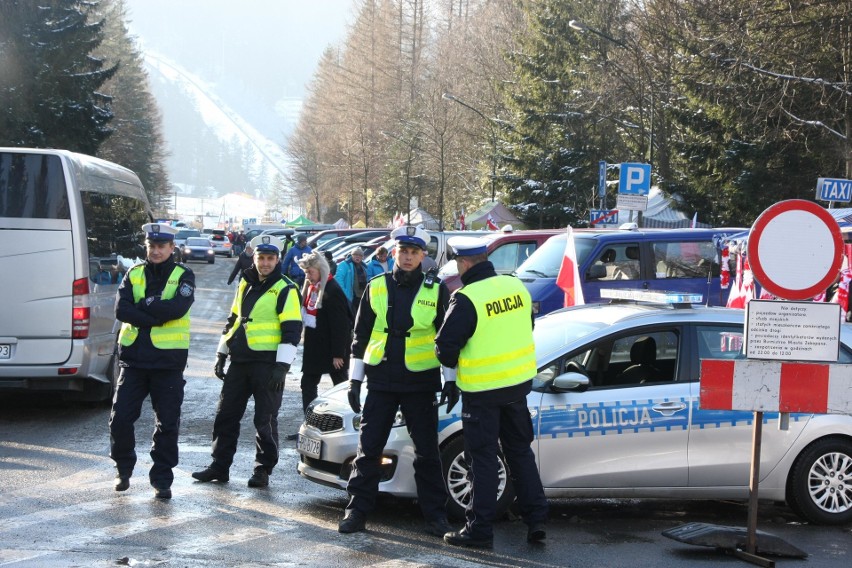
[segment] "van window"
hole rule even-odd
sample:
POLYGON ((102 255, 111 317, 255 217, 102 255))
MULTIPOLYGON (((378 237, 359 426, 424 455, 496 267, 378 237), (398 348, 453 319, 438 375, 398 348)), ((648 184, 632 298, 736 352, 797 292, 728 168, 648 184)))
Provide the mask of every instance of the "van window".
POLYGON ((720 271, 716 248, 711 241, 676 241, 674 242, 657 242, 652 244, 655 270, 657 279, 678 278, 707 278, 709 273, 714 277, 719 277, 720 271))
POLYGON ((107 258, 119 255, 130 258, 144 255, 141 245, 142 235, 141 226, 148 221, 145 203, 135 198, 109 194, 81 191, 80 193, 86 230, 89 258, 107 258))
POLYGON ((639 254, 640 248, 638 243, 616 243, 607 246, 599 252, 597 257, 588 268, 586 276, 587 281, 635 280, 640 278, 640 265, 639 254))
POLYGON ((71 216, 63 168, 60 157, 55 155, 45 155, 10 153, 0 153, 0 217, 38 219, 59 219, 70 220, 71 216))
POLYGON ((508 274, 512 272, 534 252, 536 248, 536 242, 511 242, 498 247, 489 254, 488 259, 494 266, 496 272, 502 274, 508 274))
MULTIPOLYGON (((525 274, 539 278, 556 278, 565 253, 567 234, 562 234, 548 239, 542 246, 537 249, 533 255, 519 266, 516 272, 519 276, 525 274)), ((580 238, 575 234, 575 247, 579 263, 581 267, 596 245, 595 239, 580 238)))

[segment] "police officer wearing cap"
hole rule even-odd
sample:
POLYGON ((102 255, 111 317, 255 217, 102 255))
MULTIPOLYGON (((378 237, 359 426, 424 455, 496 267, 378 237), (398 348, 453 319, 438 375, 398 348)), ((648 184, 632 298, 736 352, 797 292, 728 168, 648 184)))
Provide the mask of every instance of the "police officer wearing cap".
MULTIPOLYGON (((496 515, 498 480, 498 450, 503 450, 523 518, 528 527, 527 541, 542 542, 546 537, 545 526, 548 508, 532 449, 533 429, 526 399, 537 371, 532 331, 533 319, 531 298, 525 286, 514 276, 498 275, 487 257, 487 242, 481 238, 460 236, 448 239, 448 244, 455 253, 462 287, 453 293, 443 324, 436 338, 436 352, 441 364, 456 371, 456 383, 462 394, 462 417, 466 459, 470 468, 471 498, 466 510, 466 525, 460 530, 445 534, 444 541, 457 546, 491 547, 493 542, 492 524, 496 515)), ((449 395, 448 410, 456 403, 456 398, 449 395)))
POLYGON ((149 394, 155 417, 155 426, 150 454, 153 464, 149 472, 149 479, 157 498, 171 499, 171 486, 174 478, 173 469, 178 463, 178 438, 185 380, 182 375, 187 363, 190 334, 189 312, 194 299, 195 282, 193 272, 187 267, 173 261, 175 228, 165 224, 147 223, 142 228, 146 235, 146 260, 130 269, 118 289, 115 311, 117 320, 123 322, 118 337, 119 364, 121 369, 109 421, 110 439, 110 456, 116 464, 117 472, 114 486, 116 491, 126 491, 136 462, 134 423, 139 418, 144 400, 149 394))
POLYGON ((223 383, 213 428, 212 462, 206 469, 192 473, 192 477, 202 482, 228 481, 230 467, 237 449, 241 421, 250 397, 254 397, 254 424, 256 431, 256 450, 253 474, 248 481, 248 487, 268 487, 269 477, 279 460, 278 412, 282 401, 285 378, 295 357, 302 330, 301 307, 298 291, 292 282, 283 276, 280 268, 281 240, 272 235, 260 235, 251 240, 254 264, 244 271, 231 307, 231 311, 218 346, 214 373, 223 383), (231 360, 226 373, 224 368, 229 355, 231 360))
POLYGON ((437 437, 438 427, 436 392, 442 391, 440 365, 434 353, 434 337, 443 318, 449 299, 447 287, 432 275, 423 274, 421 266, 429 236, 423 228, 404 226, 393 231, 390 236, 396 240, 396 262, 392 272, 379 275, 370 280, 358 306, 349 377, 349 404, 355 412, 361 412, 361 388, 366 376, 367 394, 363 407, 358 448, 347 487, 350 499, 339 527, 340 533, 351 533, 365 530, 367 517, 374 508, 379 484, 383 473, 380 461, 398 410, 401 411, 415 447, 414 469, 418 500, 429 534, 441 537, 450 529, 446 516, 447 493, 443 478, 437 437))

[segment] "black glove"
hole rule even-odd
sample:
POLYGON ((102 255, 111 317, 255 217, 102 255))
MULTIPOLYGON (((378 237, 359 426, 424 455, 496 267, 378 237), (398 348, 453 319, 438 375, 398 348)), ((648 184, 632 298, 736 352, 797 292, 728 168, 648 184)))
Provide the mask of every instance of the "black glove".
POLYGON ((357 413, 361 412, 360 394, 362 381, 352 380, 349 381, 348 398, 349 404, 352 410, 357 413))
POLYGON ((283 392, 286 375, 290 368, 289 364, 281 362, 277 362, 273 368, 268 385, 269 389, 274 392, 283 392))
POLYGON ((456 381, 446 381, 442 389, 439 404, 442 405, 446 402, 447 406, 447 413, 455 406, 459 399, 460 394, 455 382, 456 381))
POLYGON ((225 376, 225 364, 227 359, 227 355, 223 353, 217 353, 217 360, 214 366, 214 374, 219 380, 224 380, 225 376))

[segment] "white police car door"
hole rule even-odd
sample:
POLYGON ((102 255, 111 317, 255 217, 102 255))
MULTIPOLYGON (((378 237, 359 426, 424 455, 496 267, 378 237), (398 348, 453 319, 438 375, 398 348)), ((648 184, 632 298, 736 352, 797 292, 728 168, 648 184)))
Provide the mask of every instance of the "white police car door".
MULTIPOLYGON (((752 448, 753 411, 707 410, 700 409, 700 384, 697 379, 700 373, 700 359, 733 359, 742 356, 743 326, 704 325, 696 327, 697 348, 694 352, 693 375, 696 380, 691 382, 692 416, 692 426, 688 453, 690 465, 689 486, 694 487, 720 486, 743 487, 748 486, 752 448)), ((777 427, 779 413, 764 413, 764 426, 762 433, 760 473, 764 477, 769 475, 801 433, 811 416, 807 414, 791 414, 787 431, 777 427)))
POLYGON ((559 368, 550 372, 564 373, 570 360, 582 364, 592 383, 591 387, 584 393, 546 393, 542 395, 538 419, 538 454, 544 487, 584 488, 681 487, 688 484, 687 452, 689 431, 689 383, 677 382, 680 364, 681 331, 677 326, 636 331, 596 341, 585 349, 554 362, 559 368), (650 351, 646 358, 647 372, 633 372, 630 353, 634 343, 645 338, 651 338, 655 344, 654 364, 650 365, 650 351))

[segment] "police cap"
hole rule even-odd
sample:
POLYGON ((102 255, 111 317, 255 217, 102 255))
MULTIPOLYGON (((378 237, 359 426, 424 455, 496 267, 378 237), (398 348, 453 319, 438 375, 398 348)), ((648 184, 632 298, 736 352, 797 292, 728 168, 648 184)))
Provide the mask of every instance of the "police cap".
POLYGON ((251 240, 250 245, 253 248, 255 253, 264 253, 280 255, 281 251, 284 247, 282 241, 277 237, 273 235, 268 235, 262 234, 255 237, 251 240))
POLYGON ((390 234, 391 238, 395 239, 398 244, 407 244, 416 246, 421 249, 426 250, 426 246, 430 239, 428 232, 420 226, 403 226, 395 229, 390 234))
POLYGON ((453 250, 455 256, 470 256, 484 254, 487 252, 488 241, 480 237, 466 236, 453 236, 448 239, 447 243, 453 250))
POLYGON ((146 237, 148 241, 173 241, 179 229, 164 223, 147 223, 142 226, 142 230, 146 233, 146 237))

